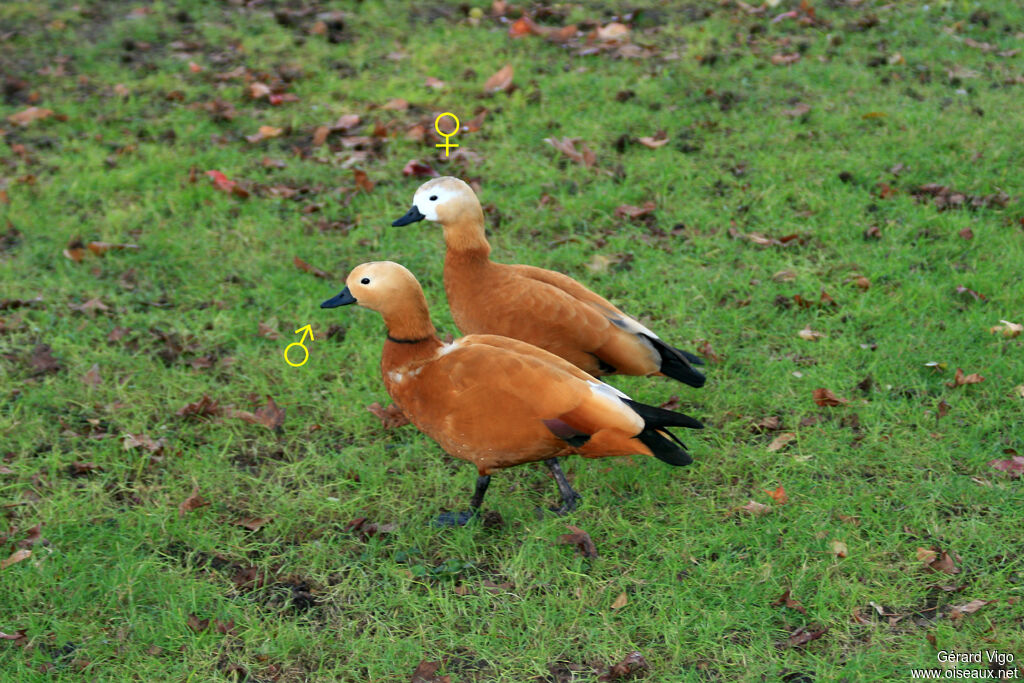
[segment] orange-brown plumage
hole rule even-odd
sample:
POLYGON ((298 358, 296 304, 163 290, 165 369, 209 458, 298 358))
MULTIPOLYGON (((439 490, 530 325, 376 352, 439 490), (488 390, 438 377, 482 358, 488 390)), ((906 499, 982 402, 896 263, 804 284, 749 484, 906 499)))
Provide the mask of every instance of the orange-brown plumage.
POLYGON ((702 386, 705 377, 691 366, 697 359, 662 342, 657 335, 624 313, 605 299, 566 275, 532 266, 500 264, 490 260, 490 248, 485 235, 482 209, 472 189, 460 179, 445 177, 428 181, 416 192, 413 208, 407 216, 394 222, 399 225, 424 218, 441 222, 446 244, 444 284, 455 323, 464 334, 496 334, 522 340, 556 354, 592 375, 617 374, 640 375, 666 374, 694 386, 702 386))
POLYGON ((666 437, 665 425, 699 427, 694 419, 661 411, 677 421, 650 425, 638 410, 658 410, 629 402, 627 397, 559 357, 525 342, 494 335, 470 335, 444 345, 435 332, 420 285, 406 268, 388 261, 360 265, 348 276, 346 290, 323 306, 357 303, 382 313, 388 332, 380 364, 386 390, 412 423, 439 443, 449 454, 473 463, 482 477, 504 468, 573 453, 592 458, 632 454, 655 455, 674 464, 687 464, 689 456, 666 437))

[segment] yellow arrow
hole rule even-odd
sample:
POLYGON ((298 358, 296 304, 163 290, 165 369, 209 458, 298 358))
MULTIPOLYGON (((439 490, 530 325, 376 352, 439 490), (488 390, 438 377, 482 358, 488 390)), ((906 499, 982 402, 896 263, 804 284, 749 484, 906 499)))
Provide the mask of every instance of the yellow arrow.
POLYGON ((315 341, 315 340, 311 326, 311 324, 308 324, 295 331, 296 334, 302 333, 302 337, 299 344, 303 344, 306 337, 306 333, 310 334, 309 335, 310 341, 315 341))

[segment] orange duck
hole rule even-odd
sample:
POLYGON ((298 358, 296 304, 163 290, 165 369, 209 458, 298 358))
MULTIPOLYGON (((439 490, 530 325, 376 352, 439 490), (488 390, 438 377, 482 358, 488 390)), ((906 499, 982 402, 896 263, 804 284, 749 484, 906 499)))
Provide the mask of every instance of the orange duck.
POLYGON ((704 385, 706 377, 692 366, 703 362, 692 353, 676 349, 602 297, 564 274, 531 266, 500 264, 490 260, 481 207, 473 190, 463 180, 443 176, 424 183, 415 194, 412 209, 391 224, 399 227, 424 219, 439 222, 443 227, 447 250, 444 269, 444 283, 455 325, 465 334, 497 334, 525 341, 560 356, 593 376, 610 374, 667 376, 697 388, 704 385))
POLYGON ((392 262, 371 262, 356 267, 347 278, 345 290, 320 305, 325 309, 355 303, 382 314, 387 330, 380 367, 387 392, 414 425, 437 442, 447 453, 476 465, 479 475, 468 512, 442 514, 435 522, 444 525, 465 524, 479 508, 494 471, 543 459, 550 467, 562 497, 561 513, 574 509, 580 497, 569 484, 555 458, 571 454, 593 457, 649 455, 676 466, 693 462, 682 443, 666 427, 702 428, 701 422, 688 416, 638 403, 557 356, 524 342, 496 335, 468 335, 445 345, 439 338, 432 323, 425 298, 417 279, 404 267, 392 262))

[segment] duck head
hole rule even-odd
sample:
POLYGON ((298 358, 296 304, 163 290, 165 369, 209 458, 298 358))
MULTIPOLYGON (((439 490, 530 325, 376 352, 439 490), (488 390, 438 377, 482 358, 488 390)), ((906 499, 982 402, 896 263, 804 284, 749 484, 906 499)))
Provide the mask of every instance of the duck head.
POLYGON ((392 226, 402 226, 425 219, 447 225, 475 219, 482 223, 483 217, 479 202, 472 188, 462 180, 454 177, 446 176, 426 181, 415 193, 412 208, 403 216, 393 221, 392 226))
POLYGON ((402 265, 388 261, 364 263, 354 268, 346 279, 346 287, 336 296, 320 304, 322 308, 333 308, 344 305, 355 304, 376 311, 383 316, 390 335, 398 339, 413 339, 417 340, 433 338, 435 334, 422 288, 412 273, 402 265))

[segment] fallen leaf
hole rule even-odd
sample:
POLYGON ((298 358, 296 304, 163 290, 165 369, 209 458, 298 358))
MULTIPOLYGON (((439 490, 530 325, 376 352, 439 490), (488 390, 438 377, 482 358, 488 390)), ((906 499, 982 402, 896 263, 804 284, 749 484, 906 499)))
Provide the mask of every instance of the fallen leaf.
POLYGON ((53 116, 54 112, 49 109, 32 106, 26 109, 11 115, 7 117, 8 122, 13 125, 22 126, 27 126, 35 121, 45 119, 53 116))
POLYGON ((413 159, 408 162, 402 169, 403 176, 420 177, 438 177, 439 173, 430 166, 417 160, 413 159))
POLYGON ((94 363, 90 369, 82 376, 82 382, 87 385, 93 387, 99 386, 102 382, 102 379, 100 375, 98 364, 94 363))
POLYGON ((966 604, 953 607, 949 614, 949 618, 954 621, 959 619, 966 615, 974 613, 983 607, 990 604, 997 602, 996 600, 987 600, 975 599, 966 604))
POLYGON ((1000 320, 1001 325, 997 325, 990 328, 990 333, 998 333, 1007 338, 1014 338, 1020 335, 1024 330, 1024 325, 1019 324, 1004 320, 1000 320))
POLYGON ((968 375, 964 374, 961 368, 957 367, 953 382, 945 382, 948 387, 953 388, 965 385, 980 383, 984 381, 984 377, 976 373, 972 373, 968 375))
POLYGON ((662 147, 670 142, 670 141, 665 130, 660 130, 653 136, 645 136, 637 138, 637 142, 650 149, 656 149, 662 147))
POLYGON ((12 565, 32 557, 32 551, 27 549, 20 549, 15 551, 7 558, 1 561, 0 562, 0 570, 4 570, 12 565))
POLYGON ((63 368, 59 362, 52 354, 51 347, 47 344, 37 344, 33 349, 30 357, 29 362, 34 374, 43 374, 57 372, 63 368))
POLYGON ((406 111, 409 107, 409 102, 402 98, 393 98, 380 107, 382 110, 399 111, 406 111))
POLYGON ((91 241, 86 246, 95 256, 103 256, 107 251, 114 250, 138 250, 140 246, 133 244, 118 244, 96 241, 91 241))
POLYGON ((716 352, 714 350, 708 340, 700 340, 697 347, 697 352, 706 358, 708 362, 712 364, 719 363, 722 361, 722 357, 716 352))
POLYGON ((431 76, 432 77, 427 77, 424 81, 424 86, 434 89, 442 89, 446 86, 445 82, 431 76))
POLYGON ((293 260, 295 266, 304 272, 310 273, 317 277, 325 279, 331 279, 330 275, 324 271, 309 264, 303 260, 296 256, 293 260))
POLYGON ((783 432, 776 436, 767 447, 768 452, 776 452, 782 449, 796 439, 796 434, 791 432, 783 432))
POLYGON ((203 506, 211 504, 199 495, 199 489, 198 485, 195 485, 190 496, 180 503, 178 507, 178 514, 179 518, 185 516, 185 514, 203 506))
POLYGON ((620 609, 626 605, 628 601, 627 595, 623 590, 619 595, 612 604, 611 607, 612 610, 616 610, 620 609))
MULTIPOLYGON (((611 666, 607 672, 598 677, 599 682, 604 683, 618 681, 634 680, 645 677, 650 669, 650 665, 640 652, 634 650, 621 662, 611 666)), ((576 680, 575 675, 572 678, 558 679, 560 681, 576 680)))
POLYGON ((251 143, 257 143, 263 140, 275 138, 281 136, 284 131, 283 129, 267 125, 259 126, 257 133, 246 136, 246 140, 251 143))
POLYGON ((771 56, 770 60, 773 65, 790 65, 795 63, 800 60, 801 56, 799 53, 786 53, 788 54, 778 53, 771 56))
POLYGON ((973 290, 961 285, 957 286, 955 291, 957 295, 966 300, 984 301, 988 300, 986 296, 973 290))
POLYGON ((425 660, 421 660, 412 675, 411 683, 450 683, 450 675, 438 676, 437 671, 440 667, 442 662, 438 661, 432 662, 425 660))
POLYGON ((572 533, 560 535, 557 541, 558 544, 574 545, 577 551, 585 557, 592 558, 598 557, 596 546, 588 533, 573 525, 566 525, 572 533))
POLYGON ((393 403, 385 408, 381 406, 377 401, 367 406, 367 410, 377 417, 380 421, 383 429, 392 429, 404 426, 410 423, 407 417, 398 405, 393 403))
POLYGON ((513 88, 513 81, 514 69, 511 64, 507 64, 491 76, 484 84, 484 92, 488 94, 495 94, 499 92, 510 92, 513 88))
POLYGON ((200 619, 197 615, 190 613, 187 622, 189 629, 196 633, 200 633, 207 630, 211 620, 208 618, 204 619, 200 619))
POLYGON ((574 162, 583 164, 588 168, 592 168, 596 161, 596 154, 579 138, 563 137, 565 138, 545 138, 544 141, 569 158, 574 162), (579 144, 580 150, 576 149, 576 144, 579 144))
POLYGON ((782 426, 782 422, 780 416, 768 416, 753 425, 753 429, 760 432, 771 431, 776 431, 780 430, 782 426))
MULTIPOLYGON (((224 409, 220 406, 216 400, 210 398, 207 394, 203 394, 199 401, 189 403, 177 411, 176 415, 180 417, 211 417, 223 415, 224 409)), ((126 442, 125 448, 129 447, 126 442)))
POLYGON ((831 545, 832 551, 833 554, 840 558, 844 558, 848 556, 848 548, 846 544, 842 541, 834 540, 831 545))
POLYGON ((776 282, 789 282, 794 281, 797 277, 797 273, 791 270, 781 270, 772 275, 772 280, 776 282))
POLYGON ((76 461, 69 464, 68 471, 71 477, 81 477, 86 476, 97 470, 102 470, 103 468, 93 462, 86 462, 76 461))
POLYGON ((826 388, 819 388, 814 390, 813 397, 816 404, 823 407, 834 407, 842 405, 848 402, 847 399, 837 398, 832 391, 826 388))
POLYGON ((809 324, 798 332, 798 336, 804 340, 813 342, 826 336, 824 333, 817 332, 812 330, 809 324))
POLYGON ((765 493, 771 497, 777 504, 782 505, 788 503, 788 496, 785 491, 784 487, 781 485, 774 490, 765 490, 765 493))
POLYGON ((258 328, 257 335, 272 340, 277 340, 281 338, 280 332, 276 329, 276 325, 271 324, 269 320, 268 322, 258 322, 258 328))
POLYGON ((373 181, 369 180, 367 173, 365 171, 358 169, 353 169, 353 174, 354 180, 358 188, 368 193, 372 191, 375 185, 373 181))
POLYGON ((230 523, 233 525, 241 526, 252 531, 258 531, 263 526, 270 522, 272 518, 257 518, 248 517, 235 520, 230 523))
POLYGON ((651 201, 647 201, 641 206, 636 206, 625 204, 619 205, 615 210, 615 216, 618 218, 628 217, 634 219, 643 217, 653 213, 656 208, 655 202, 651 201))
MULTIPOLYGON (((123 446, 124 450, 130 450, 140 448, 151 452, 158 455, 162 453, 165 446, 165 438, 161 438, 155 441, 149 436, 142 434, 137 434, 125 433, 123 437, 123 446)), ((181 411, 177 412, 180 416, 181 411)))
POLYGON ((68 304, 68 307, 73 310, 87 314, 89 317, 93 317, 97 312, 105 312, 110 310, 110 308, 97 298, 93 298, 82 304, 68 304))
POLYGON ((1024 476, 1024 456, 1018 456, 1016 455, 1008 459, 1000 460, 991 460, 987 464, 998 470, 1005 472, 1013 478, 1019 478, 1024 476))
POLYGON ((957 566, 952 556, 947 552, 933 546, 931 549, 921 548, 917 548, 917 556, 926 566, 929 570, 937 573, 940 572, 952 575, 958 574, 961 570, 957 566))
POLYGON ((771 510, 770 506, 751 500, 745 505, 740 507, 739 509, 748 513, 754 516, 762 516, 768 514, 771 510))
POLYGON ((806 615, 807 611, 800 602, 791 597, 791 590, 787 589, 779 598, 771 603, 771 606, 776 607, 785 606, 806 615))
POLYGON ((246 198, 250 196, 250 192, 241 186, 235 181, 228 179, 225 174, 217 170, 209 170, 205 173, 210 179, 215 188, 223 192, 242 198, 246 198))
POLYGON ((820 627, 816 625, 808 627, 800 627, 791 633, 785 644, 790 647, 799 647, 820 638, 829 631, 829 627, 820 627))
POLYGON ((270 396, 267 396, 267 404, 253 412, 237 410, 232 410, 229 417, 234 417, 253 424, 259 424, 274 430, 280 429, 283 424, 286 414, 285 409, 278 406, 270 396))

